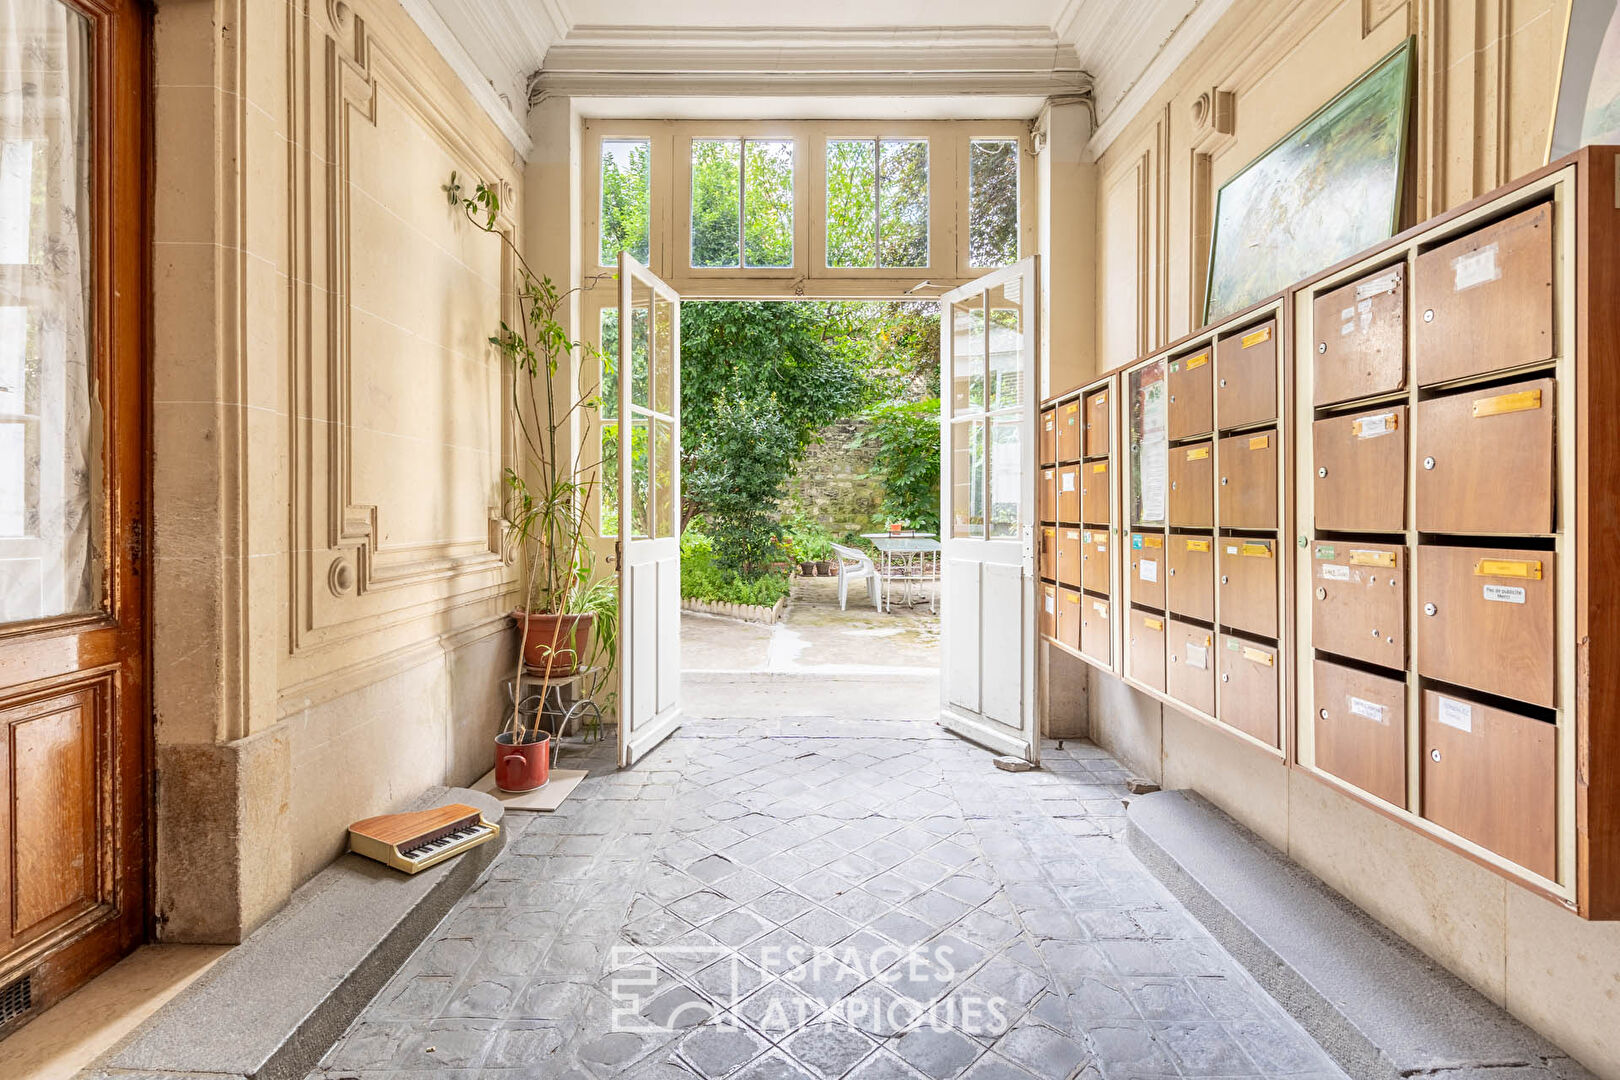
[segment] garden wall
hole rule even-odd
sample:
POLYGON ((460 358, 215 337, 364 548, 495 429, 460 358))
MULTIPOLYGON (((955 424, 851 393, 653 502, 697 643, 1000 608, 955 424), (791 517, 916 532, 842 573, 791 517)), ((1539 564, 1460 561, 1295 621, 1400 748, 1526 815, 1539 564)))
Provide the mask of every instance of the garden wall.
POLYGON ((808 448, 790 485, 784 510, 796 504, 803 507, 837 539, 841 540, 847 532, 860 533, 874 531, 874 516, 880 512, 884 491, 881 477, 873 473, 879 443, 870 433, 870 422, 856 418, 837 422, 822 431, 821 440, 808 448))

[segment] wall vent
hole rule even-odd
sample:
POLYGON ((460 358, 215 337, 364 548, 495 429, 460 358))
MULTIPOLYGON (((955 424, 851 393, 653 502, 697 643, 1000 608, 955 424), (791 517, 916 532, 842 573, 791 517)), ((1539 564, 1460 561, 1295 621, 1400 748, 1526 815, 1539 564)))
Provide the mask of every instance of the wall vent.
POLYGON ((0 1026, 4 1026, 28 1012, 32 1006, 31 975, 25 975, 0 989, 0 1026))

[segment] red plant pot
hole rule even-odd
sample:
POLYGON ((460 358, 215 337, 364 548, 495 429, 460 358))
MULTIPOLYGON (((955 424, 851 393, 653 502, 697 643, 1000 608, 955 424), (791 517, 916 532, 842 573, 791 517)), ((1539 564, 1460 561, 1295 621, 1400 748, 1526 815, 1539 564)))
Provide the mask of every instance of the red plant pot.
POLYGON ((495 739, 495 783, 500 790, 514 793, 532 791, 545 785, 549 780, 550 758, 550 735, 542 735, 538 741, 514 744, 512 733, 501 733, 495 739))
POLYGON ((550 660, 550 673, 555 676, 569 675, 584 665, 595 614, 570 614, 562 615, 519 612, 511 613, 521 632, 526 619, 527 629, 523 647, 524 663, 530 667, 545 670, 550 660))

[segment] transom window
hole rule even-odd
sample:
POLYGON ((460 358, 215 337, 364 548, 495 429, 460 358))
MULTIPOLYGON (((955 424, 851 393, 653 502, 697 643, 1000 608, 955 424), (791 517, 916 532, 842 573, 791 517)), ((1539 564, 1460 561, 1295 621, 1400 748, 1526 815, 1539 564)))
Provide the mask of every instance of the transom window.
POLYGON ((826 142, 826 265, 830 268, 923 268, 929 266, 929 142, 925 139, 833 139, 826 142))
POLYGON ((792 139, 698 138, 691 141, 691 265, 695 268, 791 268, 794 264, 794 145, 792 139))
POLYGON ((1019 257, 1019 144, 1017 139, 973 139, 969 148, 969 267, 990 268, 1013 264, 1019 257))
POLYGON ((600 260, 602 265, 616 265, 619 251, 626 251, 645 265, 650 258, 651 148, 649 139, 603 139, 601 146, 600 181, 600 260))

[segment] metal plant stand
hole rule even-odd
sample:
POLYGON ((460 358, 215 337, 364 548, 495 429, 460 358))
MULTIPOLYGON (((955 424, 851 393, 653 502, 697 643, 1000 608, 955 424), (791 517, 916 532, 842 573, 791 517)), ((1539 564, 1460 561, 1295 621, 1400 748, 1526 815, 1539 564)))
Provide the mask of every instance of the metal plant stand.
POLYGON ((580 686, 589 677, 597 673, 598 668, 584 668, 566 675, 548 675, 544 669, 525 665, 516 684, 506 683, 509 698, 508 721, 512 718, 514 709, 521 715, 536 715, 550 735, 552 764, 556 765, 560 753, 562 735, 571 730, 579 730, 582 743, 601 742, 604 728, 601 709, 593 699, 580 693, 580 686))

